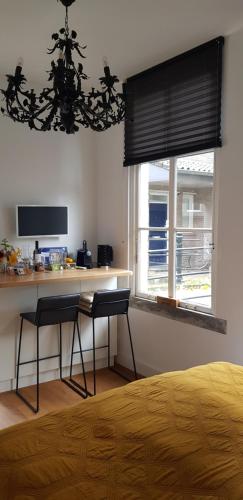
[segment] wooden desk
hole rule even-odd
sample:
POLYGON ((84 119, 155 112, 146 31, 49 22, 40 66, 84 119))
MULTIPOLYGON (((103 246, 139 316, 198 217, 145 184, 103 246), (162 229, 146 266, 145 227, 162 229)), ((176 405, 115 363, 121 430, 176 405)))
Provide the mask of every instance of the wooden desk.
MULTIPOLYGON (((90 290, 107 289, 113 289, 128 285, 128 278, 132 275, 131 271, 112 267, 107 270, 100 268, 95 268, 90 270, 69 270, 45 272, 22 276, 12 276, 5 274, 0 274, 0 391, 8 390, 15 387, 16 346, 19 333, 20 317, 20 312, 35 311, 38 298, 47 296, 86 292, 90 290)), ((41 328, 41 352, 45 355, 52 355, 58 353, 58 329, 54 326, 41 328)), ((23 342, 24 342, 24 358, 29 359, 35 359, 35 338, 32 325, 25 322, 23 342)), ((70 363, 70 353, 72 333, 72 325, 68 323, 63 326, 63 356, 64 376, 68 375, 68 367, 70 363)), ((56 358, 41 362, 41 381, 58 378, 58 363, 56 358)), ((87 350, 92 344, 92 323, 85 317, 80 318, 82 337, 82 347, 87 350)), ((35 363, 22 367, 21 374, 21 385, 30 385, 35 383, 35 363)), ((97 321, 97 345, 103 345, 107 343, 107 318, 102 318, 97 321)), ((117 327, 117 320, 114 316, 111 320, 111 337, 112 341, 111 356, 116 355, 117 349, 116 331, 117 327)), ((97 354, 97 367, 106 366, 107 349, 100 349, 97 354)), ((92 369, 92 353, 86 352, 84 358, 88 370, 92 369)), ((74 362, 79 373, 80 357, 75 355, 74 362)))
POLYGON ((32 275, 16 276, 11 276, 7 274, 0 274, 0 288, 8 288, 25 287, 58 283, 61 282, 68 282, 92 280, 103 279, 107 279, 113 277, 127 277, 132 275, 131 271, 118 268, 110 268, 107 270, 100 268, 95 268, 88 270, 77 270, 49 271, 30 274, 32 275))

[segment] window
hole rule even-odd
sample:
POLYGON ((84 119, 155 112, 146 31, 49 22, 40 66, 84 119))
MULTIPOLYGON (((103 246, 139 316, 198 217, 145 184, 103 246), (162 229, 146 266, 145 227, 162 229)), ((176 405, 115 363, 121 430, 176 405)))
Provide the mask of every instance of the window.
POLYGON ((135 279, 136 295, 153 297, 159 295, 174 297, 178 298, 182 305, 204 311, 212 310, 212 271, 213 234, 214 164, 214 152, 204 152, 195 154, 162 160, 158 160, 144 163, 134 169, 136 179, 134 193, 136 193, 134 206, 135 210, 135 230, 136 260, 135 279))

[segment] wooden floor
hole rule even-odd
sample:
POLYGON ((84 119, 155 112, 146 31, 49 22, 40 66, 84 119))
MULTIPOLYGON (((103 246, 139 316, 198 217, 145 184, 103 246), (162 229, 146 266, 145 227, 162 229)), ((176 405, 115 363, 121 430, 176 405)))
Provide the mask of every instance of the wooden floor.
MULTIPOLYGON (((68 387, 62 382, 57 380, 40 384, 40 406, 41 408, 37 416, 17 397, 14 391, 2 393, 0 393, 0 429, 6 428, 17 423, 33 419, 52 411, 58 410, 77 403, 84 400, 77 394, 68 387)), ((128 382, 106 368, 101 370, 97 371, 97 394, 101 393, 107 390, 125 385, 128 382)), ((23 394, 30 399, 34 404, 35 392, 35 387, 31 386, 23 389, 23 394)), ((88 390, 92 391, 92 374, 90 371, 87 375, 88 390)))

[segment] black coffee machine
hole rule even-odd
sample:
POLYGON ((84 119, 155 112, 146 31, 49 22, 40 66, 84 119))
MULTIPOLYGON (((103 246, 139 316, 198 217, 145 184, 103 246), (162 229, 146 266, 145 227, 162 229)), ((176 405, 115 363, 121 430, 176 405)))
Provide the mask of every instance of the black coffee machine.
POLYGON ((112 246, 108 245, 98 245, 97 256, 97 266, 100 267, 107 266, 111 266, 111 264, 113 260, 113 250, 112 246))
POLYGON ((92 255, 91 251, 87 249, 87 241, 85 240, 83 240, 83 248, 78 250, 77 253, 77 258, 76 263, 77 267, 85 267, 89 269, 91 269, 93 268, 92 259, 92 255))

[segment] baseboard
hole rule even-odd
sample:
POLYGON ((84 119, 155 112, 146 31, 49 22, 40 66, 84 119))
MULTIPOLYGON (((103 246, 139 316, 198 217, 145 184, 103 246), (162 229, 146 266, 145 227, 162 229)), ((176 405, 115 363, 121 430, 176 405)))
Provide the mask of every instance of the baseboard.
POLYGON ((4 381, 0 382, 0 393, 5 392, 11 391, 13 389, 12 384, 12 380, 8 380, 10 381, 4 381))
MULTIPOLYGON (((114 360, 114 367, 122 374, 127 375, 132 381, 134 378, 134 373, 131 367, 126 366, 127 364, 127 355, 120 355, 110 359, 112 365, 114 360)), ((137 371, 138 378, 141 379, 147 376, 153 375, 158 373, 151 367, 140 362, 136 361, 137 371)), ((59 370, 57 367, 56 369, 45 371, 40 373, 40 383, 48 382, 59 379, 59 370)), ((9 380, 0 382, 0 393, 10 391, 15 389, 16 385, 16 378, 9 380)), ((35 375, 28 375, 20 377, 20 381, 19 383, 20 387, 25 387, 33 385, 36 383, 36 379, 35 375)), ((82 373, 82 369, 81 364, 77 363, 78 355, 74 355, 74 359, 73 374, 77 374, 82 373)), ((101 358, 96 360, 96 366, 97 370, 107 367, 107 358, 101 358)), ((93 365, 92 361, 90 361, 85 363, 85 371, 89 372, 93 370, 93 365)), ((63 367, 63 376, 68 377, 70 369, 68 365, 67 367, 63 367)))
MULTIPOLYGON (((136 359, 136 364, 137 372, 142 375, 140 376, 143 377, 141 378, 155 375, 161 372, 161 370, 157 370, 153 367, 149 365, 143 363, 136 359)), ((131 371, 132 374, 132 363, 128 358, 127 353, 119 353, 119 355, 115 357, 115 362, 120 365, 126 369, 131 371)))
MULTIPOLYGON (((59 379, 59 368, 50 370, 44 371, 40 373, 40 383, 48 382, 59 379)), ((19 387, 25 387, 30 386, 36 384, 36 375, 26 375, 19 378, 19 387)), ((10 391, 15 389, 16 385, 16 378, 9 380, 0 382, 0 393, 10 391)), ((96 360, 96 369, 98 370, 107 367, 107 358, 101 358, 96 360)), ((82 369, 81 364, 76 362, 77 354, 74 358, 73 373, 74 375, 82 373, 82 369)), ((93 370, 93 365, 92 361, 90 361, 85 363, 85 371, 89 372, 93 370)), ((63 377, 68 377, 70 372, 70 367, 63 367, 63 377)), ((111 363, 113 363, 114 358, 111 356, 111 363)))
MULTIPOLYGON (((134 380, 134 372, 133 370, 126 367, 117 362, 117 355, 114 360, 114 368, 121 374, 126 376, 132 380, 134 380)), ((141 374, 137 372, 137 378, 140 379, 145 378, 144 375, 141 374)))

